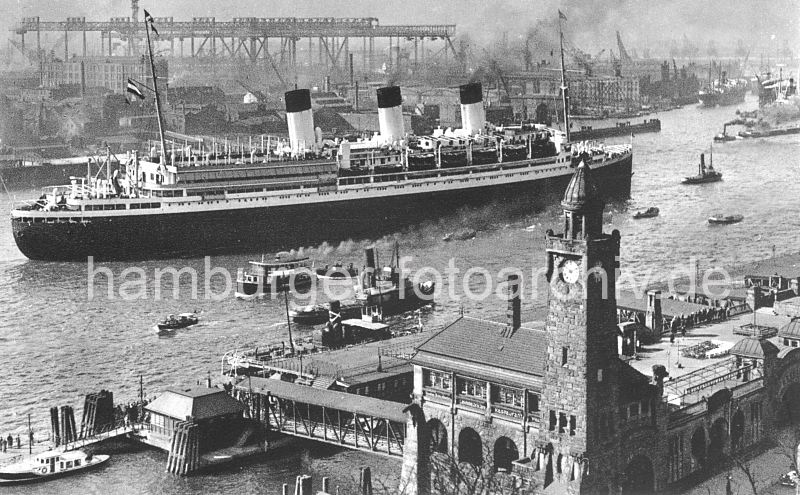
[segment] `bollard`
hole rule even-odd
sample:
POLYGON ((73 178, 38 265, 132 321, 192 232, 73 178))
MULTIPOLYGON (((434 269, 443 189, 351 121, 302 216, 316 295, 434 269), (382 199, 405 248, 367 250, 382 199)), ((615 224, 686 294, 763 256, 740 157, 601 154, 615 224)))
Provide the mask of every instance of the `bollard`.
POLYGON ((361 470, 359 487, 360 491, 360 495, 373 495, 373 491, 371 479, 371 471, 369 467, 362 467, 361 470))

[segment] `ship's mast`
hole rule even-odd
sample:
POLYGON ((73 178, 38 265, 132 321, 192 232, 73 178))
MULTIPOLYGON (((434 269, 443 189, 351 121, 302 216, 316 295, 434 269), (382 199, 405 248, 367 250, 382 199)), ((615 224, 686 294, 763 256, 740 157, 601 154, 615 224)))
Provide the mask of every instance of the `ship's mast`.
POLYGON ((166 150, 164 132, 164 126, 157 80, 154 63, 154 59, 152 49, 150 35, 150 26, 149 24, 152 18, 145 12, 145 17, 144 21, 145 27, 147 44, 151 73, 153 80, 153 88, 155 96, 155 101, 158 124, 161 147, 161 157, 159 161, 161 174, 166 175, 165 160, 166 162, 166 150))
POLYGON ((564 51, 563 44, 562 15, 559 10, 559 27, 560 49, 561 71, 561 80, 562 100, 564 115, 564 125, 566 138, 566 142, 570 142, 570 133, 569 112, 568 103, 569 99, 568 94, 568 88, 566 82, 565 72, 564 51))

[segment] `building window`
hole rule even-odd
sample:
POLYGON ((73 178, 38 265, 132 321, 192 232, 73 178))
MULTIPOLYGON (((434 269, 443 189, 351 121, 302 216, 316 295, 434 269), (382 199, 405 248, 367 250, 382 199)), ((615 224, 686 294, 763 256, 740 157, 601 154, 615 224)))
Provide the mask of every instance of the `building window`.
POLYGON ((556 426, 557 419, 556 418, 556 413, 554 410, 550 410, 549 415, 549 431, 554 431, 556 426))
POLYGON ((445 390, 451 390, 451 381, 450 374, 433 370, 424 370, 423 376, 424 380, 424 385, 427 387, 437 388, 445 390))
POLYGON ((566 366, 568 361, 568 352, 569 348, 565 346, 566 347, 562 347, 562 363, 561 361, 562 366, 566 366))
POLYGON ((539 412, 539 396, 534 393, 528 392, 527 397, 528 402, 527 403, 527 409, 529 413, 534 412, 539 412))
POLYGON ((522 390, 501 386, 493 386, 492 402, 505 405, 517 407, 522 407, 522 390))
POLYGON ((462 395, 480 398, 486 398, 486 382, 459 377, 457 380, 457 394, 462 395))
POLYGON ((641 410, 642 414, 648 414, 649 412, 649 400, 645 400, 641 402, 641 410))
POLYGON ((639 403, 634 403, 629 405, 629 418, 635 417, 639 415, 639 403))
POLYGON ((559 433, 565 433, 565 432, 567 425, 567 417, 565 413, 559 413, 559 433))
POLYGON ((575 436, 576 428, 576 416, 571 414, 569 420, 570 436, 575 436))
POLYGON ((598 382, 602 382, 603 380, 603 369, 598 369, 597 372, 597 380, 598 382))

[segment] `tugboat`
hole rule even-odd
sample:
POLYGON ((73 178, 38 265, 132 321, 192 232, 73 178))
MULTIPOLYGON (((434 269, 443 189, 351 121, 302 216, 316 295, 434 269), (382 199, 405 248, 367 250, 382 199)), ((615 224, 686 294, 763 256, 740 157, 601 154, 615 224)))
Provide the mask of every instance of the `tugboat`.
POLYGON ((640 211, 636 212, 633 216, 634 219, 651 218, 655 217, 659 215, 659 208, 655 207, 651 207, 644 211, 640 211))
POLYGON ((722 179, 722 173, 713 168, 713 154, 711 162, 707 168, 705 165, 704 158, 704 154, 700 154, 700 162, 698 170, 698 175, 683 178, 682 184, 700 184, 721 181, 722 179))
POLYGON ((713 138, 715 142, 724 142, 733 141, 737 139, 736 135, 727 134, 727 129, 728 123, 724 124, 722 133, 717 134, 713 138))
POLYGON ((346 280, 358 277, 358 269, 354 267, 351 262, 346 269, 340 261, 331 266, 327 265, 323 268, 316 269, 316 276, 318 280, 346 280))
POLYGON ((0 485, 4 485, 45 480, 71 474, 101 465, 109 459, 109 455, 91 455, 79 450, 66 452, 48 451, 27 459, 0 468, 0 485))
POLYGON ((729 224, 741 222, 744 218, 743 215, 738 214, 730 215, 716 214, 708 218, 708 222, 711 224, 729 224))
MULTIPOLYGON (((340 310, 343 318, 359 318, 364 307, 379 307, 383 316, 394 315, 413 310, 432 302, 435 285, 432 281, 422 282, 416 286, 409 278, 401 276, 398 268, 399 260, 399 246, 395 244, 392 262, 381 270, 377 269, 377 255, 374 247, 365 249, 366 269, 361 273, 359 283, 355 288, 356 293, 355 300, 341 301, 340 310)), ((289 313, 295 323, 308 325, 321 324, 329 321, 330 303, 300 307, 289 313)))
POLYGON ((253 272, 245 272, 242 268, 237 271, 237 289, 235 296, 241 299, 249 299, 271 295, 289 290, 296 291, 306 291, 312 286, 312 273, 309 267, 309 258, 305 257, 301 258, 289 255, 289 253, 282 252, 277 254, 273 262, 266 262, 263 255, 261 261, 249 261, 253 272))
POLYGON ((199 322, 199 318, 193 313, 182 313, 177 316, 173 315, 170 315, 163 321, 156 325, 157 331, 160 335, 166 334, 176 331, 174 330, 185 328, 196 324, 199 322))

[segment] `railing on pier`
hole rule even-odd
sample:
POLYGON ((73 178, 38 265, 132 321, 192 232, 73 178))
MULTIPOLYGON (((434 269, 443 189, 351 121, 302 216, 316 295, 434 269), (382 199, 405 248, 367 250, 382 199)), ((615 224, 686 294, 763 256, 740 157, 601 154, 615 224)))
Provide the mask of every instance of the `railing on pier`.
POLYGON ((124 420, 104 426, 101 430, 94 434, 62 445, 57 448, 60 451, 64 452, 77 449, 106 440, 111 438, 125 436, 135 432, 143 426, 142 424, 127 424, 124 420))

